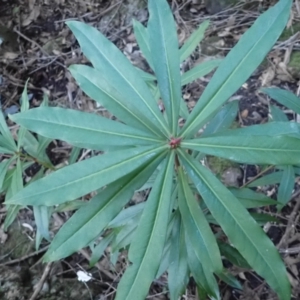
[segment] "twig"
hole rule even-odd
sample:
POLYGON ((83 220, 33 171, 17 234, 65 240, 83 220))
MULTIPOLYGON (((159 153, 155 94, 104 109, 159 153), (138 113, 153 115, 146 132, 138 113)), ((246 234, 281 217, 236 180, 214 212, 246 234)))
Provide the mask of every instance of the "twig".
POLYGON ((46 279, 51 269, 52 263, 51 261, 51 263, 47 263, 46 267, 45 268, 42 276, 36 287, 35 291, 34 292, 29 300, 33 300, 36 299, 36 298, 41 290, 46 279))
POLYGON ((29 258, 37 255, 41 253, 46 251, 49 247, 49 245, 37 251, 24 256, 20 258, 9 261, 2 264, 0 264, 0 267, 3 266, 15 264, 28 259, 29 258))
POLYGON ((250 180, 241 186, 240 189, 241 189, 248 185, 254 181, 259 177, 264 174, 268 171, 274 167, 275 166, 270 165, 272 166, 270 166, 259 173, 250 180))

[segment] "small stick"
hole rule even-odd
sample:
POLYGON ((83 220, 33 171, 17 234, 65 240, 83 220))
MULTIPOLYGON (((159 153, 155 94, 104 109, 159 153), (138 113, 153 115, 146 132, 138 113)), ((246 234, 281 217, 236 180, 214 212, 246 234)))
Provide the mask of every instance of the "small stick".
POLYGON ((51 269, 52 263, 51 261, 49 264, 48 262, 45 268, 42 276, 36 287, 35 291, 34 292, 29 300, 33 300, 36 299, 36 298, 41 290, 46 279, 51 269))

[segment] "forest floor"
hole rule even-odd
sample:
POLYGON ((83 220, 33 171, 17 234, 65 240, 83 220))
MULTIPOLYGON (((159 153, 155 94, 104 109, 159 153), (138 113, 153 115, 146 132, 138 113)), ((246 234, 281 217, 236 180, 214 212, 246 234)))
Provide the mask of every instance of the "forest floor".
MULTIPOLYGON (((146 25, 148 17, 145 0, 111 1, 29 0, 0 0, 0 103, 5 114, 12 114, 19 111, 21 93, 29 77, 28 90, 31 107, 39 106, 45 93, 49 98, 51 106, 59 106, 91 112, 105 112, 100 108, 79 89, 68 70, 69 65, 87 63, 74 37, 64 22, 68 20, 80 20, 98 28, 105 35, 137 66, 146 71, 150 71, 137 45, 132 28, 132 17, 146 25)), ((111 267, 108 253, 93 269, 89 267, 90 252, 86 249, 58 262, 46 265, 41 263, 41 257, 48 247, 48 242, 44 240, 39 250, 35 250, 35 226, 32 210, 22 209, 7 233, 0 226, 0 298, 9 300, 14 299, 91 299, 96 300, 113 299, 119 279, 124 271, 126 264, 120 255, 116 268, 111 267), (93 279, 88 282, 79 282, 78 271, 85 271, 91 273, 93 279)), ((246 83, 229 100, 239 100, 239 112, 236 122, 241 126, 265 123, 270 117, 270 99, 259 91, 260 87, 278 86, 299 94, 300 64, 299 8, 295 3, 287 29, 265 60, 246 83)), ((223 58, 238 41, 240 37, 253 23, 262 11, 277 1, 248 1, 247 5, 243 2, 212 15, 200 1, 169 0, 178 26, 179 41, 181 45, 199 25, 209 18, 211 22, 204 40, 191 57, 182 64, 182 70, 186 71, 208 58, 223 58)), ((300 240, 299 209, 300 205, 299 188, 300 181, 297 176, 291 200, 281 212, 277 213, 268 207, 264 208, 264 212, 276 217, 281 223, 268 222, 264 225, 264 229, 278 248, 288 269, 293 291, 293 299, 300 299, 300 240)), ((242 285, 242 290, 233 289, 220 281, 220 288, 223 300, 244 299, 242 300, 278 299, 261 278, 251 271, 236 268, 228 265, 231 272, 238 278, 242 285)), ((183 96, 189 108, 193 107, 212 76, 210 74, 184 87, 183 96)), ((48 151, 52 164, 57 165, 65 161, 70 156, 70 147, 59 143, 52 143, 48 151)), ((152 285, 148 299, 169 299, 165 274, 152 285)), ((231 167, 229 177, 238 178, 233 172, 240 171, 243 177, 238 179, 238 185, 258 175, 260 171, 259 166, 239 166, 237 170, 231 167)), ((70 216, 71 212, 54 215, 50 230, 54 234, 70 216)), ((181 298, 186 300, 199 299, 195 290, 195 283, 191 280, 185 293, 181 298)), ((278 185, 273 184, 260 190, 276 200, 278 185)), ((299 121, 299 116, 277 104, 288 117, 299 121)), ((0 201, 0 220, 2 224, 6 214, 6 207, 0 201)), ((229 171, 221 169, 220 173, 229 171)))

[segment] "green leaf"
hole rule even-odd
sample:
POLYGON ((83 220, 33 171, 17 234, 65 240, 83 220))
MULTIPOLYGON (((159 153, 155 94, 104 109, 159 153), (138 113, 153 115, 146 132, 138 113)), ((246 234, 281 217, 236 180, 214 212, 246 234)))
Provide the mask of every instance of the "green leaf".
POLYGON ((188 264, 191 272, 197 284, 197 286, 204 290, 211 298, 211 299, 215 299, 219 300, 220 298, 219 292, 219 288, 213 273, 208 270, 204 268, 201 261, 198 259, 197 250, 192 245, 187 232, 185 235, 186 244, 188 257, 188 264))
POLYGON ((295 95, 291 92, 283 89, 275 88, 264 88, 260 90, 265 93, 270 97, 275 100, 279 103, 294 111, 298 114, 300 114, 300 99, 295 95))
POLYGON ((109 228, 116 228, 122 226, 123 226, 127 223, 132 219, 141 214, 145 206, 145 202, 141 202, 133 206, 131 206, 121 211, 108 225, 109 228))
MULTIPOLYGON (((135 128, 139 128, 144 131, 158 136, 162 135, 155 125, 139 110, 140 106, 133 102, 132 99, 127 97, 126 94, 120 92, 107 80, 105 75, 99 72, 99 71, 88 66, 80 65, 72 65, 69 69, 71 73, 81 88, 86 94, 99 103, 119 119, 135 128)), ((154 98, 149 100, 153 102, 156 104, 154 98)))
POLYGON ((163 252, 166 239, 168 225, 169 221, 173 174, 174 154, 173 150, 166 160, 158 175, 151 191, 148 199, 138 227, 129 250, 129 260, 132 264, 128 267, 119 284, 117 293, 116 300, 127 299, 144 300, 147 295, 152 281, 155 277, 160 263, 163 252))
POLYGON ((114 181, 132 171, 163 152, 166 146, 154 147, 143 147, 112 152, 91 158, 63 168, 31 184, 11 198, 7 204, 36 205, 43 205, 50 206, 63 203, 75 199, 100 188, 114 181))
POLYGON ((99 244, 92 249, 92 255, 89 263, 90 267, 93 267, 98 261, 103 254, 106 249, 111 242, 113 240, 114 236, 113 232, 112 232, 106 236, 101 240, 99 244))
POLYGON ((270 240, 245 209, 227 188, 221 184, 217 178, 208 170, 197 161, 191 158, 179 149, 181 160, 187 171, 203 199, 207 207, 220 225, 228 237, 231 243, 242 255, 253 269, 261 276, 265 278, 267 282, 278 294, 281 300, 289 300, 291 293, 290 286, 285 267, 277 250, 270 240))
POLYGON ((222 108, 216 115, 208 124, 201 135, 201 137, 204 137, 210 135, 214 133, 223 131, 227 129, 231 126, 235 119, 237 115, 238 111, 238 101, 231 101, 222 108))
MULTIPOLYGON (((23 92, 22 91, 21 102, 21 112, 24 112, 28 110, 29 108, 29 101, 27 91, 28 80, 27 79, 23 92)), ((18 134, 18 136, 17 145, 19 151, 23 145, 23 140, 25 135, 27 131, 27 129, 21 126, 19 129, 18 134)))
POLYGON ((79 209, 64 225, 55 237, 48 250, 44 258, 45 261, 52 261, 61 259, 79 250, 87 245, 96 238, 112 219, 116 217, 123 207, 130 199, 136 189, 144 183, 155 169, 162 158, 161 156, 154 160, 145 168, 141 167, 112 183, 89 201, 89 203, 79 209))
POLYGON ((0 153, 4 153, 6 154, 13 153, 18 150, 17 146, 12 136, 4 118, 2 110, 0 112, 0 131, 2 134, 2 138, 0 135, 2 142, 2 147, 0 147, 0 153))
POLYGON ((216 59, 214 60, 210 60, 202 63, 194 67, 190 70, 186 72, 182 75, 181 84, 183 86, 188 84, 208 74, 221 64, 222 60, 220 59, 216 59))
POLYGON ((287 116, 279 107, 272 105, 270 105, 271 120, 274 121, 284 122, 288 122, 289 120, 287 116))
POLYGON ((209 21, 207 20, 203 22, 202 22, 197 30, 193 32, 180 49, 179 51, 180 55, 180 62, 182 62, 191 55, 202 40, 204 37, 205 30, 206 30, 209 25, 209 21))
POLYGON ((187 252, 185 243, 185 239, 183 223, 179 214, 175 218, 175 223, 173 229, 171 240, 170 257, 170 265, 168 271, 168 283, 170 294, 171 300, 177 300, 184 292, 188 283, 189 279, 189 271, 187 259, 187 252))
POLYGON ((242 268, 249 269, 251 268, 247 262, 236 249, 228 244, 221 241, 218 241, 218 245, 220 249, 221 254, 227 258, 231 263, 237 266, 242 268))
POLYGON ((271 185, 276 184, 280 182, 283 175, 283 171, 278 171, 262 176, 261 178, 257 179, 256 180, 252 182, 247 185, 249 187, 255 187, 260 186, 271 185))
POLYGON ((194 249, 199 260, 205 269, 209 271, 218 273, 222 271, 223 267, 219 249, 216 240, 212 231, 206 219, 189 186, 187 178, 180 167, 179 172, 179 207, 182 217, 185 230, 194 249))
POLYGON ((238 43, 230 52, 215 73, 186 122, 180 133, 181 137, 191 136, 206 123, 210 116, 214 114, 219 108, 223 104, 229 99, 248 78, 262 61, 276 41, 284 28, 289 18, 292 0, 280 1, 274 6, 261 15, 246 33, 240 38, 238 43))
POLYGON ((24 113, 14 115, 10 118, 16 123, 20 124, 28 129, 46 137, 53 139, 58 139, 66 141, 73 145, 90 149, 101 150, 107 149, 111 147, 154 144, 163 142, 159 138, 134 128, 125 125, 116 121, 113 121, 95 114, 87 113, 74 110, 59 108, 39 107, 41 108, 32 109, 24 113))
POLYGON ((149 38, 147 30, 141 23, 136 20, 133 20, 133 24, 134 34, 137 41, 139 47, 147 61, 152 70, 154 69, 153 67, 152 58, 150 50, 149 42, 149 38))
MULTIPOLYGON (((5 196, 5 200, 12 196, 19 192, 18 191, 22 190, 23 186, 22 169, 22 165, 20 159, 17 159, 16 166, 14 170, 13 170, 11 183, 5 196)), ((23 206, 17 205, 7 205, 7 212, 6 217, 4 221, 4 230, 6 231, 11 224, 12 224, 16 217, 19 211, 22 207, 23 206)))
POLYGON ((230 286, 236 289, 242 290, 243 289, 239 281, 231 274, 227 271, 225 270, 222 270, 224 271, 217 276, 224 282, 230 286))
POLYGON ((8 168, 12 162, 14 158, 9 158, 11 159, 3 160, 0 164, 0 189, 2 188, 8 168))
POLYGON ((264 226, 265 224, 269 222, 280 223, 280 220, 277 218, 268 214, 256 213, 250 213, 251 217, 253 217, 253 218, 260 226, 264 226))
POLYGON ((176 25, 172 13, 168 4, 166 1, 149 0, 148 5, 150 14, 147 31, 149 35, 149 42, 151 53, 154 70, 156 75, 161 96, 164 103, 169 125, 171 129, 171 135, 176 136, 178 125, 178 119, 181 97, 181 81, 179 55, 176 25))
POLYGON ((279 203, 272 199, 261 193, 258 193, 252 190, 247 188, 239 189, 231 188, 230 191, 241 203, 245 208, 253 208, 271 205, 275 205, 279 203))
POLYGON ((51 208, 44 206, 34 206, 33 208, 35 223, 36 221, 37 228, 41 236, 47 240, 50 241, 49 224, 49 222, 51 214, 51 208))
MULTIPOLYGON (((203 153, 228 159, 241 163, 254 164, 271 164, 275 165, 282 164, 296 164, 300 162, 300 144, 299 139, 287 136, 285 136, 241 135, 234 134, 239 130, 241 134, 243 129, 238 129, 236 130, 231 130, 232 134, 217 133, 207 137, 183 141, 180 145, 184 148, 196 150, 203 153)), ((277 123, 273 122, 271 123, 275 124, 277 123)))
POLYGON ((283 167, 283 173, 278 190, 277 199, 278 202, 280 203, 277 208, 280 210, 284 207, 283 206, 289 202, 291 198, 295 183, 295 174, 293 166, 288 165, 283 167))
MULTIPOLYGON (((76 21, 68 21, 67 24, 70 28, 77 39, 85 56, 90 60, 93 65, 99 72, 103 76, 97 78, 93 78, 94 74, 82 74, 94 82, 101 83, 111 88, 117 86, 119 93, 117 94, 122 94, 122 98, 126 98, 126 106, 140 113, 138 114, 143 117, 144 122, 148 121, 147 125, 167 135, 169 132, 162 115, 154 101, 151 93, 146 84, 139 74, 129 61, 118 48, 96 29, 86 24, 76 21)), ((101 101, 100 95, 96 94, 94 99, 101 101)), ((126 118, 122 121, 128 121, 126 118)), ((84 70, 82 67, 80 70, 84 70)), ((88 85, 90 89, 92 87, 88 85)))

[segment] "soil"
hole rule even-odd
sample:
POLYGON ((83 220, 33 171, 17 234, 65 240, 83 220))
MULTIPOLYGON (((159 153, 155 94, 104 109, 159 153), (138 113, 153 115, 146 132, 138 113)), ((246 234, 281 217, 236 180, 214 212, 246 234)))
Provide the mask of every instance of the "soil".
MULTIPOLYGON (((70 65, 88 63, 82 54, 75 39, 65 24, 65 20, 79 20, 95 26, 120 48, 135 65, 149 72, 149 69, 137 47, 131 26, 132 17, 145 24, 148 17, 145 0, 111 1, 27 0, 0 0, 0 93, 0 103, 5 114, 19 111, 20 104, 19 100, 26 81, 30 78, 28 86, 32 108, 41 105, 44 93, 49 97, 51 106, 65 107, 87 111, 100 111, 99 107, 80 90, 67 70, 70 65)), ((48 245, 47 240, 41 244, 39 250, 35 250, 35 227, 32 211, 24 208, 6 233, 0 227, 0 299, 113 299, 119 277, 125 266, 124 253, 119 256, 118 265, 113 271, 107 256, 101 259, 100 265, 92 268, 88 264, 89 253, 83 251, 61 261, 49 265, 41 264, 41 258, 48 245), (88 282, 79 282, 76 274, 80 269, 92 274, 92 280, 88 282), (44 273, 46 276, 39 293, 35 296, 35 290, 44 273)), ((239 2, 233 7, 214 12, 200 1, 186 1, 175 0, 170 1, 178 27, 178 32, 181 44, 203 20, 212 19, 205 39, 192 56, 181 66, 184 71, 199 63, 206 57, 215 58, 224 57, 261 12, 276 1, 251 1, 246 5, 239 2)), ((238 92, 228 100, 239 100, 239 114, 236 120, 237 126, 245 126, 267 122, 270 116, 269 108, 270 102, 284 111, 290 119, 297 117, 292 112, 270 100, 258 90, 263 86, 272 86, 283 87, 297 93, 299 76, 299 40, 295 31, 289 29, 257 70, 238 92)), ((300 269, 299 182, 297 177, 292 198, 288 205, 278 214, 267 206, 263 211, 277 217, 282 223, 267 223, 265 229, 280 251, 288 269, 293 291, 293 299, 300 299, 300 288, 299 273, 300 269)), ((229 266, 230 271, 241 281, 244 290, 236 290, 220 282, 222 300, 245 299, 278 299, 261 278, 252 272, 229 266)), ((218 162, 217 171, 220 178, 227 172, 237 172, 233 186, 240 185, 253 178, 263 170, 256 166, 234 166, 218 162)), ((184 99, 191 110, 213 74, 209 74, 184 88, 184 99)), ((48 148, 49 157, 54 165, 61 164, 69 157, 71 149, 62 142, 54 141, 48 148)), ((166 273, 152 285, 149 297, 153 299, 168 299, 166 273)), ((55 213, 50 227, 54 234, 71 213, 55 213)), ((199 299, 192 279, 188 286, 184 299, 199 299)), ((277 185, 270 185, 261 190, 276 200, 277 185)), ((299 12, 296 6, 292 9, 294 17, 291 21, 296 29, 299 24, 299 12)), ((35 165, 26 171, 27 176, 32 176, 39 170, 39 166, 35 165)), ((4 220, 6 209, 0 204, 0 217, 4 220)))

